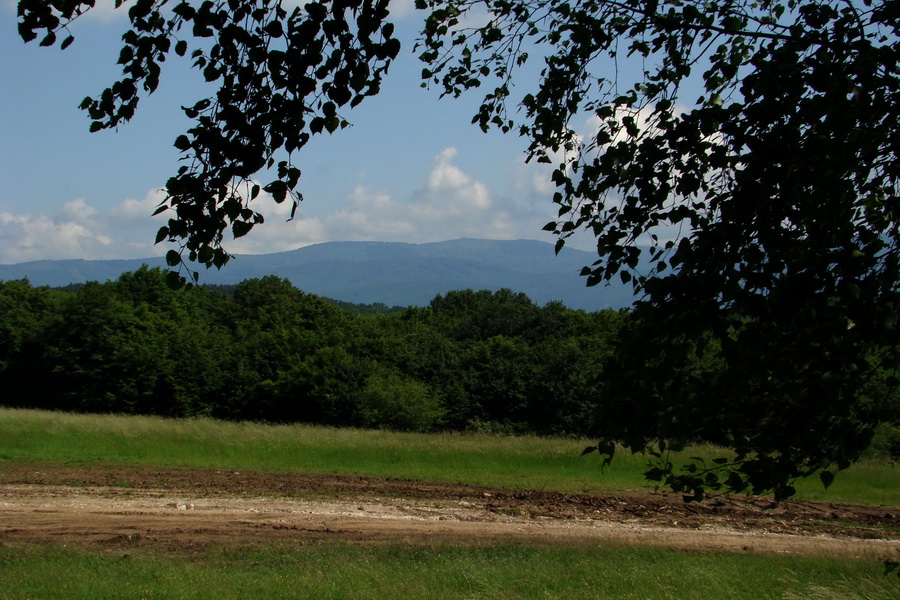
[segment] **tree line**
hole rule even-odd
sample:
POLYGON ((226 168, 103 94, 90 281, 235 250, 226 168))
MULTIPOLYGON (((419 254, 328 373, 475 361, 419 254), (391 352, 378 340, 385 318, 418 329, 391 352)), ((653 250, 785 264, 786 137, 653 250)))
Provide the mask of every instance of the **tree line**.
POLYGON ((584 435, 596 412, 603 369, 627 313, 609 310, 592 313, 570 309, 557 302, 538 307, 526 295, 509 291, 456 291, 435 297, 428 307, 397 308, 344 305, 298 290, 287 280, 272 276, 244 281, 230 290, 199 287, 170 288, 163 270, 144 268, 105 283, 93 282, 63 290, 32 286, 27 280, 0 282, 0 384, 4 389, 4 405, 78 411, 160 415, 172 417, 208 416, 227 419, 388 428, 398 430, 485 430, 584 435))

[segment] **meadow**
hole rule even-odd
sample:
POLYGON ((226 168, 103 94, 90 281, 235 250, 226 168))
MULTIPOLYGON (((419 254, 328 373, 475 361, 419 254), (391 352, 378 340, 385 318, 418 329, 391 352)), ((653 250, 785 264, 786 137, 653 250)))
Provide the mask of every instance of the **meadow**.
MULTIPOLYGON (((458 433, 424 434, 300 425, 274 425, 195 418, 187 419, 84 414, 0 408, 0 461, 93 464, 172 466, 206 469, 224 468, 276 472, 332 473, 486 485, 504 488, 550 490, 566 493, 608 493, 649 488, 642 475, 648 457, 622 451, 602 470, 596 454, 581 456, 581 450, 592 442, 586 439, 458 433)), ((816 477, 797 482, 798 498, 873 505, 900 506, 900 473, 895 462, 885 459, 865 459, 839 474, 827 490, 816 477)), ((695 447, 681 453, 681 457, 700 456, 710 458, 721 455, 722 448, 695 447)))
MULTIPOLYGON (((0 598, 7 600, 58 598, 188 599, 195 598, 449 598, 698 599, 702 598, 769 599, 894 599, 900 591, 900 578, 884 576, 881 562, 834 556, 753 555, 610 545, 513 544, 500 540, 494 544, 367 544, 323 541, 241 547, 208 546, 188 551, 143 546, 135 549, 4 543, 0 537, 0 598)), ((579 456, 588 440, 476 434, 419 434, 191 419, 76 414, 0 408, 0 466, 32 464, 147 466, 350 474, 478 484, 509 488, 602 494, 647 488, 640 474, 645 457, 622 454, 602 473, 596 456, 579 456)), ((890 461, 866 460, 840 474, 831 488, 823 491, 817 479, 799 486, 803 498, 892 506, 900 504, 898 472, 890 461)), ((717 448, 695 448, 689 453, 715 455, 717 448)))

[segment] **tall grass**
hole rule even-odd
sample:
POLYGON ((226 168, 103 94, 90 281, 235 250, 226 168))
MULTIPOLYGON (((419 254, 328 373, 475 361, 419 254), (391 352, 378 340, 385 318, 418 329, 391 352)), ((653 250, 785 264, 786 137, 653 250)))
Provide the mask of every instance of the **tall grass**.
POLYGON ((324 599, 529 599, 533 598, 674 600, 727 599, 889 600, 897 597, 900 587, 897 577, 884 577, 877 562, 814 557, 762 556, 683 552, 659 549, 612 546, 589 548, 499 546, 368 546, 326 543, 294 547, 235 549, 212 548, 189 554, 98 552, 58 547, 0 547, 0 596, 6 600, 45 599, 255 599, 309 598, 324 599))
MULTIPOLYGON (((45 461, 81 464, 104 463, 222 469, 350 474, 478 484, 519 489, 543 489, 564 492, 608 493, 646 488, 642 473, 647 458, 623 452, 614 459, 611 467, 601 471, 596 455, 579 456, 589 441, 529 436, 514 437, 482 434, 418 434, 305 426, 225 422, 208 419, 171 420, 154 417, 91 415, 0 408, 0 463, 45 461)), ((827 491, 816 481, 803 482, 798 488, 800 497, 846 502, 900 506, 900 472, 887 460, 867 460, 840 474, 827 491)), ((704 447, 689 450, 688 454, 714 457, 719 449, 704 447)))

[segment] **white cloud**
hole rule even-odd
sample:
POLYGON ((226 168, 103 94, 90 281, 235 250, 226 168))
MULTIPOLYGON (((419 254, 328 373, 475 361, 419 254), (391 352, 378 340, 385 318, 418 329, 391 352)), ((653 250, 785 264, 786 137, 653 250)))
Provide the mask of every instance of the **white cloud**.
POLYGON ((94 208, 87 204, 83 198, 79 198, 64 204, 57 213, 57 220, 63 222, 71 222, 84 224, 90 222, 97 212, 94 208))
POLYGON ((411 241, 417 236, 417 228, 405 206, 395 201, 387 192, 376 190, 369 186, 357 185, 348 198, 347 207, 330 215, 326 219, 328 229, 339 237, 332 238, 344 240, 411 241))
POLYGON ((237 254, 256 254, 289 250, 324 241, 401 241, 419 243, 463 237, 477 237, 503 239, 538 236, 546 218, 534 220, 534 215, 511 202, 498 202, 484 183, 477 180, 454 163, 458 153, 452 146, 439 153, 423 178, 423 184, 405 201, 398 200, 388 191, 361 184, 354 187, 341 206, 335 210, 326 205, 319 206, 301 203, 293 220, 289 220, 291 208, 289 201, 277 205, 270 195, 264 193, 251 203, 253 208, 265 216, 265 223, 254 227, 249 234, 235 240, 228 239, 224 244, 228 251, 237 254))
POLYGON ((390 9, 391 17, 396 18, 401 18, 414 13, 416 9, 414 0, 391 0, 389 7, 390 9))
POLYGON ((144 219, 154 211, 165 197, 164 193, 160 190, 152 190, 141 200, 137 200, 129 198, 125 200, 111 210, 112 215, 117 218, 132 221, 144 219))
POLYGON ((250 203, 252 208, 264 216, 264 223, 255 226, 247 235, 234 239, 229 236, 223 244, 227 251, 233 254, 261 254, 284 251, 326 241, 324 228, 318 218, 304 216, 302 204, 297 210, 294 218, 290 219, 292 206, 289 200, 277 204, 270 194, 264 192, 250 203))
POLYGON ((538 201, 551 207, 552 197, 558 188, 552 179, 552 173, 561 163, 550 164, 533 161, 526 163, 524 159, 517 159, 512 165, 512 181, 513 189, 534 201, 538 201))
POLYGON ((346 240, 401 241, 419 243, 466 237, 498 239, 532 238, 540 237, 541 228, 547 219, 546 215, 538 215, 525 203, 495 197, 485 185, 464 171, 453 162, 459 152, 451 147, 438 154, 424 180, 424 184, 406 201, 399 201, 385 191, 362 185, 356 187, 348 198, 346 207, 324 218, 323 222, 329 239, 346 240))
POLYGON ((431 205, 436 209, 455 214, 460 214, 471 211, 483 211, 491 208, 491 201, 490 194, 484 184, 475 180, 451 162, 459 154, 456 148, 450 147, 441 152, 436 158, 431 171, 428 176, 426 187, 422 195, 425 203, 431 205))
POLYGON ((54 216, 6 211, 0 211, 0 262, 5 264, 48 259, 80 258, 86 259, 139 258, 163 254, 167 247, 154 245, 155 232, 164 222, 160 219, 150 219, 151 214, 162 198, 160 190, 150 190, 142 200, 128 199, 106 211, 99 210, 81 197, 62 204, 54 216))
POLYGON ((103 246, 106 240, 105 236, 98 236, 82 225, 72 222, 57 222, 45 216, 17 215, 4 212, 0 214, 0 239, 3 243, 3 249, 0 253, 0 263, 13 263, 62 256, 73 255, 78 256, 95 251, 103 246))

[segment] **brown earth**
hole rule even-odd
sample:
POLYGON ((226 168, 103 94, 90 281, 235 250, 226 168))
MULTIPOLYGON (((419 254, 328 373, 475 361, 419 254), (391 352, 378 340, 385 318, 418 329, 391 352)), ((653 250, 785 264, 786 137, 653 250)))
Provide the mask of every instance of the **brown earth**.
POLYGON ((239 546, 266 543, 300 543, 329 540, 363 543, 386 542, 425 544, 641 544, 679 549, 763 553, 823 554, 900 560, 900 509, 793 500, 773 506, 769 499, 742 496, 686 505, 678 495, 647 492, 605 496, 507 490, 470 485, 339 475, 211 471, 138 467, 77 467, 52 464, 0 465, 0 543, 59 543, 111 548, 148 546, 174 550, 198 549, 210 544, 239 546))

